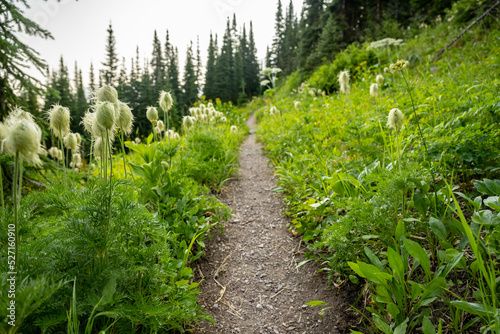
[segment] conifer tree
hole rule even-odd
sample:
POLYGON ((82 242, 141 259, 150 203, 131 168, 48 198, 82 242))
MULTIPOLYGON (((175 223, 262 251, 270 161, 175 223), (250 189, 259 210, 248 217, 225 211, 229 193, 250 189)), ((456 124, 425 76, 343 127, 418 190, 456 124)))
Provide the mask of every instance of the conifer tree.
POLYGON ((233 52, 230 22, 228 17, 225 33, 223 37, 223 43, 221 49, 220 54, 217 58, 216 67, 216 95, 224 101, 230 101, 234 97, 235 93, 234 59, 233 52))
POLYGON ((301 22, 301 32, 299 48, 299 64, 306 72, 310 72, 318 64, 316 59, 308 57, 317 46, 322 29, 323 0, 304 0, 303 14, 301 22))
POLYGON ((278 0, 277 11, 275 15, 275 34, 273 38, 271 62, 273 67, 279 67, 282 62, 282 52, 283 52, 282 48, 284 36, 284 31, 283 12, 282 7, 281 0, 278 0))
POLYGON ((102 64, 104 67, 104 83, 107 85, 116 85, 116 73, 118 65, 118 58, 116 50, 116 43, 111 22, 107 30, 108 34, 106 46, 106 60, 102 64))
POLYGON ((59 102, 60 98, 59 92, 55 89, 57 79, 55 71, 50 71, 50 67, 47 67, 46 76, 47 81, 46 84, 47 89, 45 91, 44 106, 44 110, 47 110, 51 108, 51 107, 59 102))
POLYGON ((160 41, 155 30, 154 32, 153 47, 151 65, 152 70, 152 74, 151 78, 153 87, 153 96, 159 95, 162 90, 166 89, 165 73, 165 69, 163 55, 160 41))
POLYGON ((214 42, 212 33, 210 33, 210 37, 208 51, 208 56, 206 64, 205 81, 203 92, 207 99, 215 100, 216 96, 216 89, 215 85, 216 79, 215 75, 216 75, 215 71, 216 57, 215 42, 214 42))
POLYGON ((75 61, 75 76, 74 83, 75 87, 74 104, 71 110, 72 117, 71 120, 71 131, 76 132, 83 133, 82 128, 80 122, 84 114, 88 107, 88 103, 87 102, 83 85, 82 74, 81 70, 78 67, 75 61))
POLYGON ((89 82, 89 86, 90 90, 92 93, 96 91, 97 87, 96 87, 94 71, 94 67, 92 61, 90 65, 89 82))
POLYGON ((197 45, 196 64, 196 79, 197 79, 196 83, 198 87, 201 87, 201 83, 202 67, 202 63, 200 49, 199 36, 197 36, 197 45))
POLYGON ((248 48, 248 56, 247 60, 248 64, 248 72, 245 73, 245 78, 246 88, 248 92, 250 97, 254 96, 260 92, 260 82, 259 78, 260 68, 259 63, 257 57, 257 51, 255 43, 254 35, 253 30, 253 24, 250 20, 250 26, 248 48))
POLYGON ((60 104, 71 109, 73 106, 73 100, 71 92, 69 74, 68 68, 65 66, 64 61, 62 55, 60 58, 60 66, 54 88, 58 91, 59 95, 59 104, 60 104))
POLYGON ((184 114, 186 113, 187 109, 193 105, 197 101, 198 95, 198 87, 196 84, 196 71, 193 56, 193 45, 192 41, 187 49, 186 56, 186 62, 184 70, 184 77, 183 79, 184 83, 182 87, 183 93, 182 104, 184 109, 183 110, 184 114))

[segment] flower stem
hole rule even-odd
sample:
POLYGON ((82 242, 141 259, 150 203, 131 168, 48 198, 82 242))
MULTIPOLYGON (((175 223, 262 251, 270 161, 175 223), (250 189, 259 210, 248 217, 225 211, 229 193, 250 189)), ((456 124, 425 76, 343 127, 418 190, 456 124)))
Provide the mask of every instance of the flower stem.
POLYGON ((125 153, 124 144, 123 131, 121 131, 120 136, 120 141, 122 150, 123 164, 125 176, 126 179, 127 177, 127 172, 126 157, 125 153))
POLYGON ((19 201, 18 191, 19 175, 20 169, 19 171, 20 159, 19 153, 17 150, 15 154, 14 178, 13 191, 14 211, 14 215, 15 237, 15 263, 14 272, 17 272, 18 264, 18 258, 19 238, 18 205, 19 207, 18 199, 19 201))
MULTIPOLYGON (((418 127, 422 142, 424 146, 426 152, 426 156, 429 161, 429 174, 430 172, 432 182, 434 183, 436 179, 435 175, 432 169, 431 161, 430 157, 425 138, 422 131, 419 123, 419 119, 417 115, 413 97, 411 89, 404 73, 402 71, 402 76, 404 80, 408 90, 410 97, 412 105, 412 109, 416 119, 418 127)), ((437 215, 437 205, 438 207, 437 191, 435 186, 433 186, 435 202, 435 206, 434 210, 435 215, 437 215)))
POLYGON ((3 184, 3 168, 0 163, 0 201, 2 213, 2 218, 1 223, 3 224, 5 220, 5 210, 3 184))

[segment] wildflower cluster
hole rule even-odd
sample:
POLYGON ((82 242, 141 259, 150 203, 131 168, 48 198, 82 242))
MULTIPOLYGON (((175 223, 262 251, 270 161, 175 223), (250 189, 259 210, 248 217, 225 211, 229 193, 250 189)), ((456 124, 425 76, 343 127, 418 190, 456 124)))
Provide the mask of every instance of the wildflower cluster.
POLYGON ((374 49, 384 48, 390 46, 400 46, 404 44, 402 39, 384 38, 384 39, 372 42, 370 44, 367 48, 367 50, 374 49))
POLYGON ((409 62, 405 60, 399 60, 395 63, 390 65, 389 68, 392 73, 396 72, 400 72, 404 70, 407 70, 409 66, 409 62))

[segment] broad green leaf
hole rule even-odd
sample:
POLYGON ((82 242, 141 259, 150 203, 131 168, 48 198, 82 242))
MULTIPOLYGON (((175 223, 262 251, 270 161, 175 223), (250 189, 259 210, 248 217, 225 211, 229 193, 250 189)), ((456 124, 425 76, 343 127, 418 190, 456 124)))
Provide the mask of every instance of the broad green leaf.
POLYGON ((349 266, 357 275, 361 277, 366 278, 360 269, 358 264, 356 263, 351 262, 347 262, 349 266))
POLYGON ((397 319, 398 316, 401 312, 399 308, 393 303, 392 302, 388 304, 386 308, 387 308, 387 310, 393 319, 397 319))
POLYGON ((390 247, 389 247, 387 251, 387 253, 389 264, 392 270, 393 270, 397 277, 400 282, 404 282, 404 271, 405 273, 403 261, 400 255, 400 254, 390 247))
POLYGON ((406 233, 406 230, 404 222, 400 220, 397 225, 395 232, 395 237, 398 242, 401 238, 402 237, 404 237, 406 233))
POLYGON ((103 289, 103 293, 101 305, 105 305, 112 302, 113 295, 115 294, 117 285, 115 277, 111 277, 106 284, 103 289))
POLYGON ((500 211, 500 207, 499 198, 498 196, 491 196, 493 197, 489 197, 484 200, 484 204, 485 204, 489 207, 495 210, 500 211))
POLYGON ((429 224, 430 228, 435 235, 440 239, 444 241, 448 240, 447 239, 447 230, 444 224, 439 220, 433 217, 432 216, 429 220, 429 224))
POLYGON ((446 278, 442 277, 435 277, 429 284, 420 286, 424 289, 421 294, 420 299, 416 306, 417 309, 422 306, 429 304, 433 299, 442 293, 447 286, 446 278))
POLYGON ((315 301, 310 301, 305 304, 311 306, 315 306, 330 305, 327 303, 322 301, 314 300, 315 301))
POLYGON ((454 249, 447 249, 445 252, 448 263, 446 267, 441 276, 446 277, 452 269, 456 266, 459 268, 465 268, 466 266, 466 262, 464 258, 463 260, 463 252, 460 252, 454 249))
POLYGON ((413 200, 414 206, 421 215, 424 216, 427 214, 428 207, 428 203, 425 196, 424 196, 420 190, 418 190, 414 193, 413 200))
POLYGON ((194 282, 190 284, 188 288, 190 290, 192 290, 198 287, 201 282, 194 282))
POLYGON ((393 334, 393 333, 390 326, 379 316, 375 314, 373 316, 373 320, 378 329, 385 333, 386 334, 393 334))
POLYGON ((409 254, 418 260, 422 266, 428 277, 430 277, 431 276, 430 271, 430 261, 427 252, 417 243, 411 240, 405 238, 404 243, 405 247, 409 254))
POLYGON ((182 287, 187 285, 189 282, 189 280, 179 280, 181 281, 176 281, 175 283, 178 287, 182 287))
POLYGON ((395 328, 394 333, 395 334, 406 334, 407 325, 409 321, 408 317, 405 321, 395 328))
MULTIPOLYGON (((467 301, 453 301, 450 303, 459 309, 471 314, 479 316, 485 318, 489 317, 493 318, 495 315, 495 311, 493 310, 487 310, 483 304, 466 302, 467 301)), ((500 310, 497 309, 498 313, 500 310)))
POLYGON ((369 248, 365 246, 363 249, 365 254, 372 264, 376 266, 381 270, 384 270, 384 267, 382 263, 379 259, 369 248))
POLYGON ((389 274, 382 271, 378 268, 376 266, 361 262, 358 261, 358 265, 360 270, 367 279, 372 281, 376 283, 384 284, 385 285, 386 284, 386 280, 388 280, 392 279, 392 275, 389 274))
POLYGON ((422 328, 423 334, 436 334, 435 327, 432 323, 428 317, 424 316, 422 322, 422 328))
POLYGON ((484 179, 484 183, 488 190, 494 195, 500 195, 500 180, 496 180, 484 179))

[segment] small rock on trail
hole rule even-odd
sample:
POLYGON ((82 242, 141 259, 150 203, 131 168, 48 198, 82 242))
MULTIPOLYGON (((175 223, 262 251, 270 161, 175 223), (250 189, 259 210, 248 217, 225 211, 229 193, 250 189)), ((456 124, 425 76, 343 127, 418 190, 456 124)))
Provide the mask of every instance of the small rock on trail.
MULTIPOLYGON (((229 334, 234 333, 261 333, 270 334, 293 333, 304 334, 316 333, 327 334, 344 332, 339 328, 345 328, 345 318, 349 305, 327 282, 326 277, 317 273, 318 267, 312 261, 297 269, 297 264, 304 260, 304 247, 299 238, 294 238, 286 228, 287 218, 282 214, 284 207, 280 197, 271 191, 276 187, 276 179, 266 157, 262 155, 260 144, 255 141, 255 135, 253 130, 244 143, 239 157, 240 161, 239 179, 230 183, 220 197, 221 201, 232 208, 234 213, 231 219, 224 224, 224 233, 207 242, 207 252, 201 260, 196 270, 197 280, 204 279, 200 287, 202 291, 199 301, 206 311, 214 317, 215 325, 203 322, 194 332, 198 334, 211 333, 229 334), (311 300, 321 300, 333 306, 320 320, 318 313, 322 307, 304 305, 311 300)), ((255 120, 253 116, 247 121, 251 129, 255 128, 255 120)))

